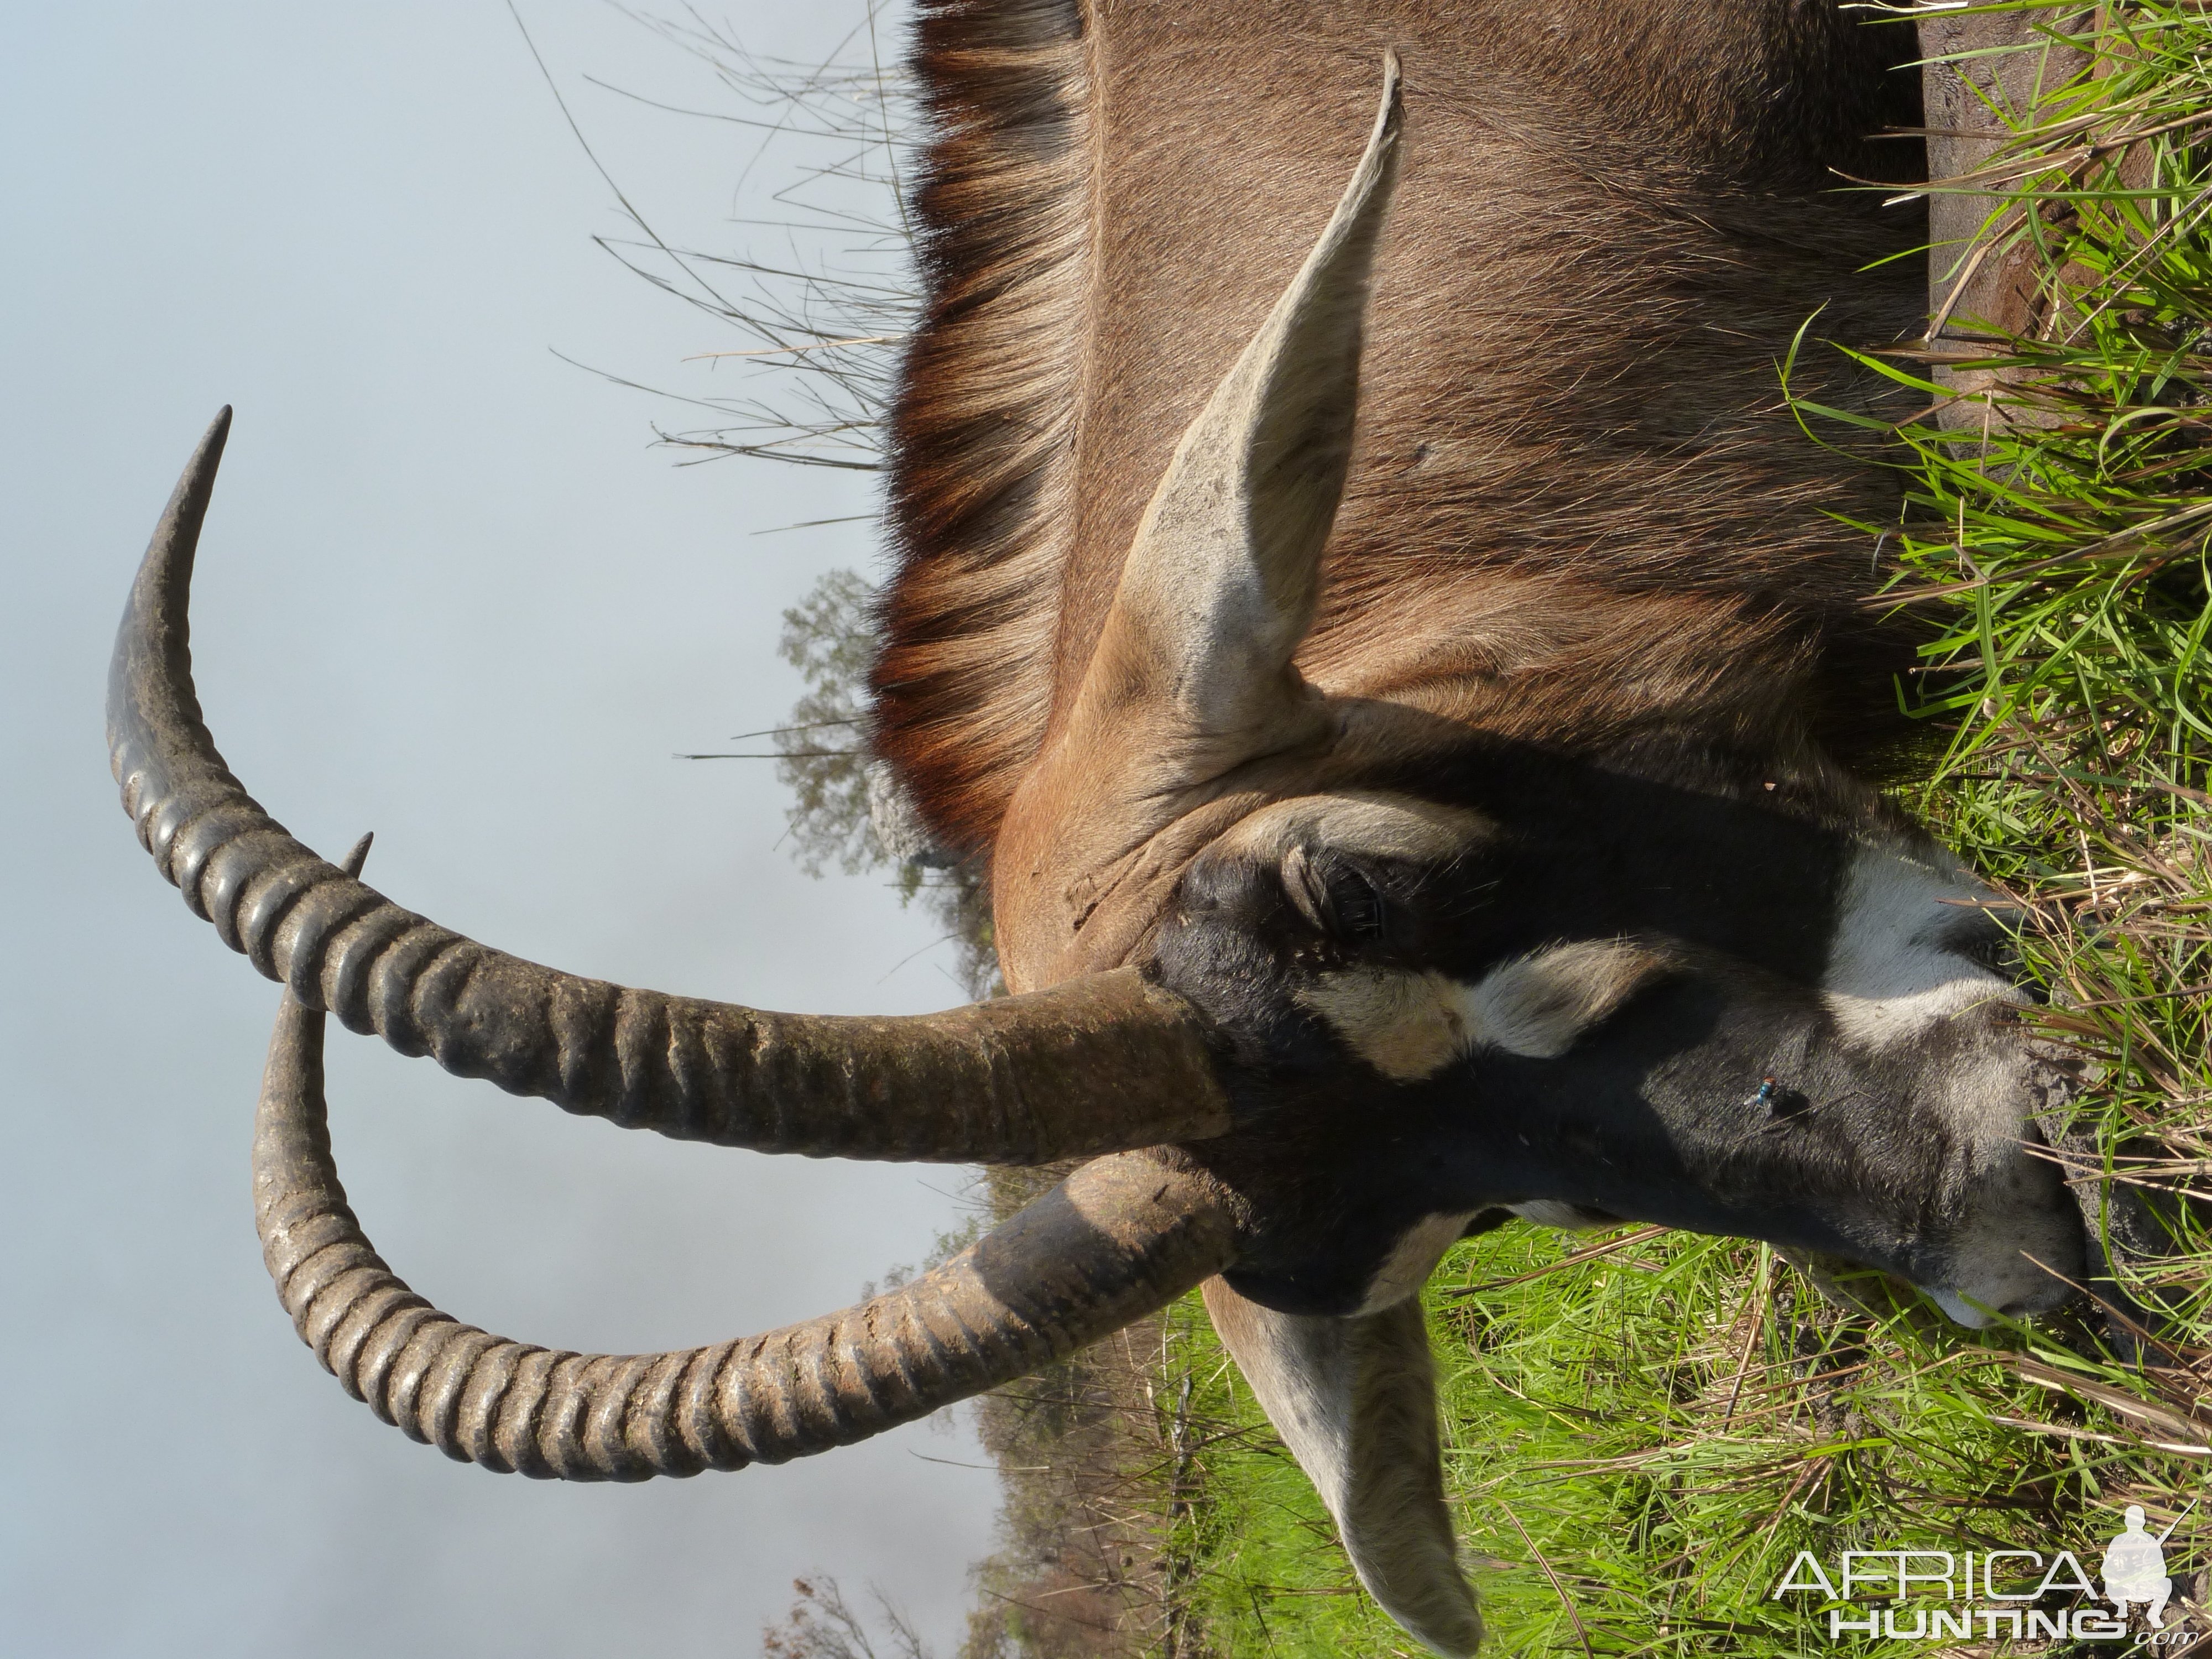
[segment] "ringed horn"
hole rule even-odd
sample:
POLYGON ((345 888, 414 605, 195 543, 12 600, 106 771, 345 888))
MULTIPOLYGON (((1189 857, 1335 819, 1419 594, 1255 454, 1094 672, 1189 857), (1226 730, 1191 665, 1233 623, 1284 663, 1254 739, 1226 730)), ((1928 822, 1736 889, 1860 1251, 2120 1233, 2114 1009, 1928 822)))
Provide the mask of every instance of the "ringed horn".
POLYGON ((1227 1266, 1235 1252, 1231 1208, 1205 1176, 1131 1148, 1224 1133, 1231 1119, 1195 1012, 1128 969, 945 1014, 882 1019, 795 1017, 635 991, 559 973, 489 949, 400 908, 357 879, 365 838, 343 869, 325 862, 279 827, 225 768, 203 722, 190 672, 186 610, 191 565, 228 423, 226 409, 196 451, 153 538, 118 635, 107 702, 111 760, 142 841, 192 909, 285 990, 264 1080, 253 1152, 258 1224, 280 1298, 320 1361, 380 1417, 456 1458, 539 1477, 627 1480, 782 1461, 856 1441, 1037 1369, 1152 1311, 1227 1266), (377 1256, 347 1206, 330 1153, 320 1069, 325 1011, 410 1054, 630 1127, 763 1151, 865 1158, 1025 1163, 1107 1152, 942 1267, 893 1291, 823 1319, 718 1346, 655 1355, 588 1356, 517 1344, 459 1323, 416 1296, 377 1256))
POLYGON ((191 673, 187 602, 194 555, 230 420, 224 409, 194 453, 149 546, 118 631, 110 675, 106 719, 112 769, 142 842, 194 912, 303 1004, 454 1073, 633 1127, 757 1151, 862 1158, 1030 1164, 1214 1136, 1231 1127, 1231 1114, 1206 1046, 1205 1021, 1184 1001, 1125 968, 1040 992, 929 1015, 889 1018, 796 1016, 631 989, 556 971, 486 947, 404 909, 294 840, 228 771, 204 723, 191 673))
MULTIPOLYGON (((907 1285, 842 1312, 744 1340, 671 1353, 619 1356, 554 1352, 495 1337, 437 1311, 386 1267, 350 1212, 331 1159, 322 1083, 323 1018, 287 991, 283 998, 258 1111, 253 1154, 257 1223, 270 1273, 300 1334, 349 1392, 414 1439, 498 1472, 580 1480, 633 1480, 776 1462, 852 1443, 1037 1369, 1151 1312, 1227 1265, 1233 1250, 1228 1213, 1196 1176, 1132 1152, 1095 1160, 949 1262, 907 1285)), ((365 837, 348 862, 350 874, 368 848, 365 837)))

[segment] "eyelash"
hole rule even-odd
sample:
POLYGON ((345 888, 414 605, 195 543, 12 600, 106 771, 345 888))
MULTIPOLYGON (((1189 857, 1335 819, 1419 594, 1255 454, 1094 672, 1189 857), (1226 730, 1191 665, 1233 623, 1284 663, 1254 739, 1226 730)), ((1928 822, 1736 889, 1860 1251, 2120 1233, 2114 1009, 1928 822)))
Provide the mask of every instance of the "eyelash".
POLYGON ((1347 940, 1381 939, 1386 931, 1388 904, 1376 887, 1363 873, 1352 866, 1339 865, 1327 874, 1328 913, 1334 925, 1334 931, 1347 940))
POLYGON ((1340 858, 1310 856, 1302 848, 1294 848, 1284 857, 1280 874, 1286 897, 1311 927, 1341 944, 1358 944, 1382 939, 1386 935, 1389 906, 1376 885, 1358 866, 1340 858))

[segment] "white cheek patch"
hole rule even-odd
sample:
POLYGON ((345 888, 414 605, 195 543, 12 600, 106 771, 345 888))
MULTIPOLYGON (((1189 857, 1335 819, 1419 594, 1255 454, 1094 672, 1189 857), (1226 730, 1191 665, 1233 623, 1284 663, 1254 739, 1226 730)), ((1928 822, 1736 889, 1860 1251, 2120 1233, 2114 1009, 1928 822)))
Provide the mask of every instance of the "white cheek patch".
POLYGON ((1363 968, 1326 975, 1297 993, 1297 1000, 1320 1015, 1370 1065, 1394 1081, 1408 1082, 1429 1077, 1473 1047, 1462 1006, 1466 988, 1438 973, 1363 968))
POLYGON ((1528 1058, 1553 1058, 1566 1052, 1583 1030, 1607 1018, 1665 964, 1657 954, 1626 940, 1579 942, 1541 950, 1493 970, 1467 994, 1478 1042, 1528 1058))
POLYGON ((1657 954, 1628 941, 1607 939, 1547 947, 1494 969, 1472 987, 1431 971, 1359 968, 1324 975, 1298 994, 1300 1003, 1321 1014, 1363 1059, 1395 1081, 1419 1081, 1477 1048, 1495 1048, 1528 1058, 1554 1058, 1566 1051, 1584 1030, 1609 1015, 1665 964, 1657 954))
POLYGON ((1986 903, 1994 896, 1954 862, 1915 856, 1899 848, 1866 847, 1857 851, 1843 884, 1838 919, 1822 984, 1823 999, 1845 1038, 1875 1048, 1910 1041, 1929 1029, 1972 1009, 1995 1002, 2017 1006, 2027 999, 2010 983, 1942 943, 1960 921, 1960 903, 1986 903))

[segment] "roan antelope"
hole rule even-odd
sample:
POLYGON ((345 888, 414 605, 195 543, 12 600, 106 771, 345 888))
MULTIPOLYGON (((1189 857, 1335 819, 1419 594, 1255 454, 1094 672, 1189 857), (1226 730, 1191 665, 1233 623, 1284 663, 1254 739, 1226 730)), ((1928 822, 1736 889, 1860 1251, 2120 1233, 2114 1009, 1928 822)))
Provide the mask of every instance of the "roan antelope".
MULTIPOLYGON (((286 990, 256 1137, 257 1207, 279 1293, 318 1357, 380 1415, 456 1457, 542 1477, 629 1480, 789 1459, 861 1438, 1043 1365, 1200 1285, 1222 1337, 1335 1518, 1360 1577, 1395 1618, 1441 1653, 1471 1653, 1481 1632, 1444 1509, 1420 1285, 1451 1241, 1513 1213, 1563 1225, 1633 1218, 1844 1258, 1912 1281, 1963 1322, 2053 1307, 2086 1258, 2078 1209, 2036 1143, 2035 1117, 2067 1085, 2022 1036, 1985 890, 1856 775, 1895 738, 1891 680, 1914 640, 1859 603, 1885 574, 1829 514, 1895 515, 1885 475, 1796 430, 1774 369, 1809 316, 1832 338, 1880 343, 1923 327, 1925 210, 1838 181, 1913 176, 1920 149, 1871 135, 1917 123, 1916 31, 1814 0, 1331 3, 928 0, 916 55, 932 141, 919 199, 927 304, 896 418, 896 574, 876 681, 878 746, 938 835, 989 860, 1008 999, 918 1018, 807 1018, 623 989, 519 961, 414 916, 289 837, 227 773, 198 716, 186 653, 186 583, 227 422, 196 453, 147 554, 118 640, 109 705, 113 766, 143 841, 194 910, 286 990), (323 1012, 463 1075, 670 1135, 776 1152, 976 1163, 1089 1159, 1060 1187, 929 1275, 811 1324, 680 1354, 578 1356, 498 1340, 430 1309, 377 1260, 345 1206, 320 1126, 323 1012)), ((1824 402, 1880 408, 1877 385, 1825 365, 1824 402)))

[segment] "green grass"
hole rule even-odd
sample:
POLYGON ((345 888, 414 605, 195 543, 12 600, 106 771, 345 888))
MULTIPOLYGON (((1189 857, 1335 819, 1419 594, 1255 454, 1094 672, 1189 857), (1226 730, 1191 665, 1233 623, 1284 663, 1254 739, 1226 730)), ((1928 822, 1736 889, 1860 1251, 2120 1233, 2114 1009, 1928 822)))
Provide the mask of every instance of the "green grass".
MULTIPOLYGON (((1824 1623, 1770 1596, 1796 1551, 1877 1546, 2071 1547, 2091 1565, 2132 1501, 2161 1527, 2205 1489, 2206 1458, 2159 1449, 2212 1438, 2212 1252, 2190 1207, 2212 1159, 2212 1069, 2205 1053, 2212 979, 2212 21, 2190 4, 2114 6, 2097 74, 2045 109, 1980 182, 2001 191, 1989 239, 2033 246, 2054 302, 2033 338, 1989 338, 1972 364, 2007 377, 1965 436, 1933 418, 1947 395, 1927 355, 1865 358, 1926 398, 1930 412, 1891 433, 1908 501, 1901 523, 1861 526, 1901 564, 1889 596, 1933 626, 1920 670, 1899 694, 1931 733, 1929 761, 1905 798, 1972 862, 2023 902, 2022 956, 2053 994, 2044 1024, 2092 1069, 2065 1142, 2083 1179, 2114 1178, 2139 1200, 2115 1215, 2119 1340, 2094 1310, 1970 1334, 1879 1282, 1860 1285, 1870 1311, 1842 1313, 1760 1245, 1639 1231, 1567 1238, 1517 1225, 1460 1246, 1426 1298, 1444 1389, 1449 1490, 1498 1653, 1684 1656, 2041 1650, 1827 1638, 1824 1623), (2127 1339, 2142 1308, 2161 1310, 2154 1341, 2127 1339)), ((1189 1378, 1188 1465, 1170 1539, 1209 1644, 1224 1656, 1409 1653, 1413 1645, 1358 1593, 1317 1500, 1273 1439, 1193 1303, 1171 1316, 1164 1402, 1189 1378)), ((2201 1568, 2212 1521, 2201 1509, 2167 1547, 2170 1571, 2201 1568)), ((1802 404, 1809 441, 1825 441, 1844 415, 1802 404)))
MULTIPOLYGON (((1925 1307, 1900 1303, 1882 1317, 1843 1317, 1761 1245, 1640 1229, 1570 1240, 1533 1228, 1510 1228, 1460 1247, 1433 1280, 1427 1300, 1443 1389, 1448 1480, 1497 1653, 1785 1656, 1829 1650, 1815 1598, 1771 1598, 1798 1549, 1811 1549, 1830 1566, 1844 1547, 2073 1547, 2093 1562, 2127 1500, 2160 1510, 2171 1487, 2141 1469, 2154 1455, 2014 1425, 2113 1432, 2019 1374, 2019 1333, 1960 1334, 1925 1307)), ((1170 1354, 1194 1376, 1194 1503, 1181 1544, 1194 1560, 1201 1626, 1220 1653, 1293 1656, 1413 1652, 1412 1644, 1355 1588, 1317 1499, 1276 1443, 1193 1305, 1176 1323, 1170 1354)), ((1925 1644, 1866 1644, 1867 1652, 1928 1651, 1925 1644)))

